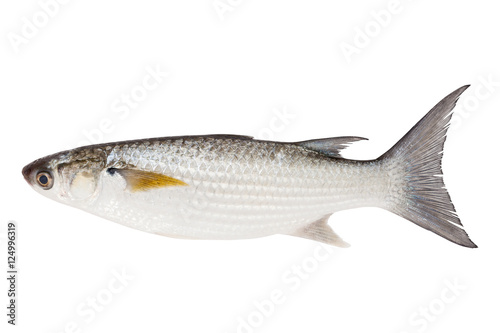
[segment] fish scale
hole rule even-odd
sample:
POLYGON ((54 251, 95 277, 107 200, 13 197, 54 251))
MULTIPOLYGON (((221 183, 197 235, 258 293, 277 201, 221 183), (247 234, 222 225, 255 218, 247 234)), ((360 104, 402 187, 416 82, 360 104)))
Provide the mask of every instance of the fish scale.
MULTIPOLYGON (((163 165, 162 173, 195 185, 179 189, 166 189, 166 191, 175 191, 189 202, 194 197, 203 202, 203 209, 190 209, 182 215, 174 209, 170 209, 170 218, 163 217, 161 221, 182 219, 196 225, 192 220, 204 220, 213 227, 216 219, 221 230, 220 237, 226 237, 222 231, 238 224, 238 219, 254 221, 247 229, 266 229, 273 221, 288 233, 304 223, 308 216, 307 207, 315 208, 314 218, 325 214, 342 208, 342 203, 334 203, 332 199, 341 192, 346 193, 345 188, 335 190, 335 185, 316 178, 329 167, 332 178, 350 165, 341 165, 340 169, 327 158, 314 152, 308 152, 299 147, 291 145, 285 153, 276 155, 279 163, 269 163, 269 168, 260 167, 262 160, 271 155, 269 151, 276 151, 276 143, 230 139, 195 138, 189 139, 150 143, 148 145, 113 147, 114 159, 108 159, 108 167, 121 162, 154 171, 157 166, 151 162, 154 150, 160 156, 172 156, 185 148, 183 155, 176 155, 179 162, 172 167, 173 163, 163 165), (304 168, 304 163, 313 157, 320 160, 314 170, 304 168), (229 162, 233 170, 229 173, 211 173, 210 170, 223 168, 229 162), (149 165, 139 163, 144 156, 149 156, 149 165), (224 189, 220 184, 230 184, 234 186, 224 189), (279 168, 280 163, 288 164, 289 168, 279 168), (250 200, 248 199, 262 197, 263 200, 250 200), (264 200, 271 200, 266 205, 262 205, 264 200), (213 165, 211 160, 217 160, 213 165), (210 192, 210 197, 205 196, 210 192), (302 192, 302 196, 297 195, 302 192)), ((363 198, 353 191, 352 196, 355 200, 344 197, 352 205, 363 205, 363 198)), ((200 233, 196 232, 183 236, 193 238, 201 237, 206 227, 201 223, 200 233)), ((145 194, 143 200, 158 205, 165 205, 164 201, 156 202, 155 198, 145 194)), ((169 231, 159 228, 168 234, 169 231)), ((238 228, 245 232, 244 228, 238 228)), ((97 210, 96 214, 101 215, 97 210)))

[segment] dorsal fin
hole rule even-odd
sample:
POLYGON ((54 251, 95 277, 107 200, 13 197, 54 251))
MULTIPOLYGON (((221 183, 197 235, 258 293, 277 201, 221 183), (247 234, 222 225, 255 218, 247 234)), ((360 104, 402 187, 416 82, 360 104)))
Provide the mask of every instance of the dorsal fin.
POLYGON ((348 136, 343 137, 339 137, 318 139, 298 142, 294 143, 303 147, 323 154, 332 157, 342 158, 340 151, 345 148, 350 144, 354 142, 368 139, 360 137, 348 136))
POLYGON ((193 136, 194 137, 203 137, 219 139, 231 139, 248 140, 252 140, 254 139, 253 136, 238 135, 232 134, 209 134, 211 135, 193 136))

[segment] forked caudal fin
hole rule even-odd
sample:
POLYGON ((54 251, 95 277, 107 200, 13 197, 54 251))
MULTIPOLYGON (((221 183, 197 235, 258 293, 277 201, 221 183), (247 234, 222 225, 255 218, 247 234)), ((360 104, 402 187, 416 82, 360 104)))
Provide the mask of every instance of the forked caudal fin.
POLYGON ((447 191, 444 186, 441 166, 442 152, 453 109, 459 97, 469 86, 464 86, 451 93, 442 100, 431 110, 400 140, 387 152, 378 159, 387 167, 391 180, 391 187, 388 200, 389 204, 386 208, 396 214, 459 245, 472 248, 477 247, 470 239, 464 230, 447 191))

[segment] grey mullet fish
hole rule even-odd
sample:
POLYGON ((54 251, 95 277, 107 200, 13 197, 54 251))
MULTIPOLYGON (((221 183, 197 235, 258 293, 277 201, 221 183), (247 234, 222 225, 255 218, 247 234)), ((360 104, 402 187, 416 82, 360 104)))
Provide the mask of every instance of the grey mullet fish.
POLYGON ((211 135, 155 138, 93 145, 68 150, 39 159, 25 166, 22 172, 27 182, 38 192, 52 199, 135 229, 172 237, 191 239, 244 239, 279 234, 293 235, 337 246, 349 246, 326 223, 332 213, 342 210, 368 206, 386 209, 457 244, 467 247, 476 247, 465 232, 443 183, 441 165, 442 151, 453 109, 458 98, 468 86, 464 86, 448 95, 420 120, 399 142, 377 159, 364 161, 344 159, 340 153, 350 143, 365 139, 358 137, 338 137, 289 143, 258 140, 246 136, 228 135, 211 135))

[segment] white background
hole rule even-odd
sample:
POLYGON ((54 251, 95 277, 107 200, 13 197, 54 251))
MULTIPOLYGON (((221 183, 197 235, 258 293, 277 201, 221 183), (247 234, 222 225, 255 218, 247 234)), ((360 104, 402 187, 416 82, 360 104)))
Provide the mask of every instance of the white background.
POLYGON ((1 332, 450 332, 495 331, 499 329, 498 213, 498 130, 500 98, 499 8, 490 1, 402 1, 395 5, 388 1, 292 1, 222 0, 217 10, 212 1, 73 1, 50 8, 52 15, 45 23, 40 2, 24 0, 0 4, 0 76, 2 124, 1 259, 5 263, 5 226, 10 219, 19 224, 18 326, 6 324, 7 283, 0 282, 1 332), (443 164, 446 183, 462 221, 478 250, 459 247, 386 211, 370 208, 340 212, 331 217, 330 224, 352 246, 347 249, 330 248, 331 254, 314 242, 283 235, 244 241, 190 241, 171 239, 136 231, 46 199, 31 189, 20 174, 24 165, 39 157, 78 146, 90 132, 98 142, 173 135, 229 133, 291 141, 333 136, 356 135, 371 139, 351 146, 344 156, 357 159, 376 158, 391 146, 440 99, 463 84, 473 84, 461 100, 445 148, 443 164), (135 108, 115 113, 122 94, 138 91, 150 68, 170 73, 135 108), (281 293, 280 304, 269 305, 271 293, 281 293), (300 277, 291 269, 305 265, 309 273, 300 277), (116 282, 114 276, 123 272, 131 278, 125 283, 116 282), (346 57, 342 50, 349 43, 357 52, 346 57), (30 33, 26 25, 34 21, 40 27, 30 33), (87 303, 97 297, 99 312, 87 303), (371 36, 363 37, 359 31, 367 30, 371 36), (451 290, 449 284, 459 284, 458 290, 451 290))

